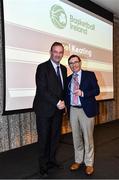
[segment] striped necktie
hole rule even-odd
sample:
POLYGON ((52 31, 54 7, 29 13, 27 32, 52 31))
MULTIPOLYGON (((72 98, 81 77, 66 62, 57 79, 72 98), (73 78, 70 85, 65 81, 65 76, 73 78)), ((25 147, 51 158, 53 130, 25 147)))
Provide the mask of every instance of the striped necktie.
MULTIPOLYGON (((78 76, 78 74, 75 74, 73 78, 73 92, 74 92, 79 89, 78 76)), ((76 96, 74 93, 73 95, 73 103, 74 105, 78 105, 78 100, 79 96, 76 96)))

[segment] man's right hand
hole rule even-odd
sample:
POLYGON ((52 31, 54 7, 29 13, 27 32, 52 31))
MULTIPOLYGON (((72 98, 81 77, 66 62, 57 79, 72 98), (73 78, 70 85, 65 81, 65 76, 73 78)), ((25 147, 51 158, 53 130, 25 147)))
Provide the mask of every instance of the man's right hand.
POLYGON ((60 111, 61 110, 65 108, 65 104, 64 101, 59 100, 59 102, 57 103, 57 107, 60 111))

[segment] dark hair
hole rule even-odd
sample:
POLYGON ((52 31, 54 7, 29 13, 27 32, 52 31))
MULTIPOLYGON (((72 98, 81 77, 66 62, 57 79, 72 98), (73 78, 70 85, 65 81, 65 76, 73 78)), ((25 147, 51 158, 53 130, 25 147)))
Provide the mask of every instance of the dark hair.
POLYGON ((76 57, 79 61, 80 63, 81 60, 79 56, 74 54, 72 55, 68 58, 68 64, 70 60, 70 59, 76 57))
POLYGON ((52 51, 53 47, 56 46, 61 46, 63 49, 64 51, 64 45, 63 47, 62 43, 58 42, 54 42, 52 45, 50 50, 52 51))

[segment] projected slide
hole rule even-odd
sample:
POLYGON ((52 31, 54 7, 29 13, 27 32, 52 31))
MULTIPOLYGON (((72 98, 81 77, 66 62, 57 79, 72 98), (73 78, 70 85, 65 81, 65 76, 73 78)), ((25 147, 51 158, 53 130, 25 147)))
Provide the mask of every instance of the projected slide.
POLYGON ((67 59, 72 54, 76 54, 80 56, 82 60, 82 68, 87 70, 94 71, 97 77, 99 85, 100 85, 101 93, 98 97, 99 100, 108 99, 113 99, 113 26, 111 22, 96 15, 67 1, 53 0, 3 0, 4 12, 4 18, 5 40, 5 83, 6 88, 5 97, 5 111, 10 111, 15 110, 32 108, 32 105, 36 89, 35 84, 35 74, 38 64, 47 61, 49 58, 49 52, 51 44, 55 41, 63 43, 65 50, 64 56, 61 62, 63 64, 67 67, 69 75, 71 72, 68 66, 67 59))

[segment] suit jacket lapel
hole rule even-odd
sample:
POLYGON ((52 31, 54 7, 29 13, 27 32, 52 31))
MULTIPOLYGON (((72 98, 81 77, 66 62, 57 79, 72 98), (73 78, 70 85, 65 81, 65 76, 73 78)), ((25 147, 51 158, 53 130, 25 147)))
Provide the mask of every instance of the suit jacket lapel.
POLYGON ((57 82, 57 79, 58 81, 56 72, 50 60, 48 62, 48 66, 50 70, 50 73, 52 73, 54 78, 55 78, 57 82))
POLYGON ((63 67, 61 66, 63 65, 60 65, 61 69, 61 71, 63 79, 63 85, 64 87, 65 79, 66 79, 63 67))
MULTIPOLYGON (((56 82, 58 87, 60 87, 59 84, 57 75, 55 70, 50 60, 49 59, 48 63, 50 71, 50 72, 52 75, 52 79, 56 82)), ((63 84, 64 82, 64 76, 63 75, 64 73, 62 73, 62 75, 63 79, 63 84)), ((63 69, 62 71, 63 68, 61 68, 61 71, 63 72, 63 69)))
POLYGON ((85 80, 85 75, 83 69, 82 72, 81 77, 80 88, 82 88, 82 86, 85 80))

